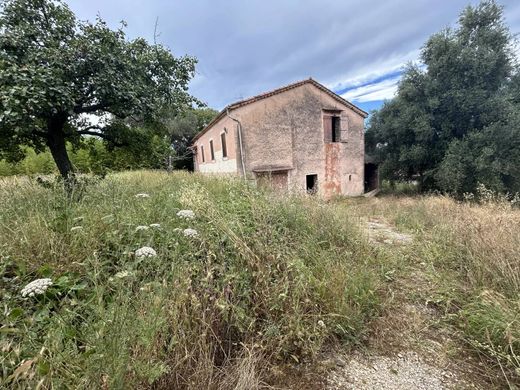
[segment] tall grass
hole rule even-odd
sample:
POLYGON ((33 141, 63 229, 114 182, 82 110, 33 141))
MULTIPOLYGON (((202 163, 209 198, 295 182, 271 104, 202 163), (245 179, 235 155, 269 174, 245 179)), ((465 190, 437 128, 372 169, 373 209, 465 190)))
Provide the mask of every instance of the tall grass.
POLYGON ((509 381, 512 377, 518 383, 520 367, 520 210, 504 198, 488 197, 483 203, 459 202, 443 196, 427 196, 411 198, 387 196, 362 203, 358 202, 351 207, 352 212, 362 216, 373 215, 384 216, 400 228, 415 233, 416 239, 411 254, 412 265, 427 262, 436 288, 428 292, 433 300, 444 306, 447 319, 459 329, 470 347, 489 358, 488 362, 501 368, 509 381))
POLYGON ((368 245, 356 222, 338 207, 307 198, 281 197, 260 191, 237 180, 212 178, 180 173, 171 174, 144 171, 114 175, 85 189, 79 201, 70 202, 59 187, 44 188, 28 180, 0 182, 0 286, 1 296, 0 339, 2 386, 14 388, 222 388, 249 389, 262 387, 270 378, 269 368, 281 362, 299 362, 315 355, 328 340, 342 340, 350 344, 358 342, 367 333, 367 324, 379 310, 381 281, 386 265, 368 245), (30 280, 49 276, 55 284, 42 295, 23 299, 19 292, 30 280), (158 256, 142 259, 136 258, 134 251, 141 246, 154 247, 158 256), (193 220, 180 219, 175 214, 181 209, 192 209, 197 217, 193 220), (185 237, 181 230, 189 227, 198 230, 198 237, 185 237), (161 227, 136 231, 136 226, 156 223, 161 227), (134 197, 139 193, 148 193, 150 198, 134 197))

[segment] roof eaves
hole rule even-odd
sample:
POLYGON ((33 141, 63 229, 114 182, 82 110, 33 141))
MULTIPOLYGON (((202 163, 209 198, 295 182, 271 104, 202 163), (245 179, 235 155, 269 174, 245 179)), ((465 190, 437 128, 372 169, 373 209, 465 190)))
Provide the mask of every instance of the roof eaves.
POLYGON ((315 86, 343 104, 347 106, 365 118, 368 116, 368 113, 348 101, 313 79, 309 77, 309 79, 298 81, 276 89, 251 97, 231 104, 225 107, 208 125, 193 138, 192 142, 196 141, 203 135, 217 122, 224 116, 227 112, 243 106, 269 97, 289 90, 300 86, 309 83, 313 84, 315 86))

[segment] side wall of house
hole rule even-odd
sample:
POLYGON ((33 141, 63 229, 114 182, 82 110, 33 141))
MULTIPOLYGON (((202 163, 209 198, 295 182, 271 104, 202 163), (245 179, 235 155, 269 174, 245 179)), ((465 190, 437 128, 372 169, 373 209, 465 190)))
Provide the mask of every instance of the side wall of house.
POLYGON ((326 198, 339 194, 355 196, 364 193, 364 118, 353 110, 311 84, 305 84, 233 110, 233 115, 241 120, 243 130, 242 135, 246 170, 249 176, 254 177, 256 171, 270 169, 288 169, 288 187, 300 191, 306 191, 306 175, 318 175, 318 191, 326 198), (341 119, 341 142, 330 143, 324 142, 324 127, 323 118, 324 110, 336 110, 341 119))
POLYGON ((195 167, 195 171, 210 173, 237 173, 237 147, 238 143, 237 134, 237 124, 233 120, 225 116, 218 121, 203 135, 195 141, 196 153, 194 157, 195 167), (227 157, 223 157, 223 150, 221 137, 221 133, 225 133, 227 153, 227 157), (213 141, 214 155, 215 158, 212 161, 211 154, 210 141, 213 141), (203 146, 204 154, 204 162, 202 158, 202 148, 203 146))

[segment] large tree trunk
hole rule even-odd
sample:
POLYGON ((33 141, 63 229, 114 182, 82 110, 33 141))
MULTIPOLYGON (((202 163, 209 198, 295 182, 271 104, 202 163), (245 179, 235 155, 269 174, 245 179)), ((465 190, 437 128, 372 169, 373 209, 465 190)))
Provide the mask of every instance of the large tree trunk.
POLYGON ((64 132, 64 128, 66 121, 66 117, 53 117, 48 122, 48 128, 47 145, 50 150, 54 160, 63 179, 67 192, 71 193, 75 180, 74 170, 67 153, 65 136, 64 132))

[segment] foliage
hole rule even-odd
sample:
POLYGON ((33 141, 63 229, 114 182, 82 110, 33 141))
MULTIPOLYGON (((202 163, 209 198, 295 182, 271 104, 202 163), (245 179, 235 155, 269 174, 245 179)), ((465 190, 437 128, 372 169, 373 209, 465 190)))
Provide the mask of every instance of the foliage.
POLYGON ((175 152, 175 160, 174 167, 177 169, 184 169, 193 170, 193 153, 190 148, 192 143, 192 139, 197 133, 201 131, 217 116, 218 112, 210 108, 199 108, 187 110, 172 117, 165 120, 165 124, 168 130, 172 146, 175 152))
POLYGON ((199 388, 202 382, 205 388, 233 388, 240 378, 245 357, 256 356, 252 373, 265 380, 268 367, 284 362, 302 361, 316 354, 327 340, 341 340, 349 345, 358 342, 367 335, 367 323, 379 312, 382 278, 391 265, 368 246, 346 210, 322 203, 312 198, 280 197, 260 191, 237 179, 211 178, 185 173, 129 172, 113 175, 88 187, 79 201, 71 203, 58 188, 43 188, 24 178, 9 178, 0 183, 0 301, 3 308, 0 315, 1 369, 5 387, 80 388, 199 388), (41 277, 50 277, 54 283, 45 294, 30 299, 22 298, 19 292, 28 282, 41 277), (141 258, 134 256, 135 249, 150 246, 157 252, 157 257, 141 258), (180 208, 194 210, 195 220, 175 217, 180 208), (185 237, 181 231, 186 228, 196 228, 198 237, 185 237), (157 223, 161 226, 135 230, 137 225, 148 226, 157 223), (147 193, 150 197, 135 197, 139 193, 147 193))
MULTIPOLYGON (((70 159, 75 171, 81 173, 92 173, 98 175, 104 175, 109 172, 143 168, 164 169, 169 155, 171 151, 169 142, 165 139, 153 134, 149 139, 140 146, 132 144, 125 148, 117 148, 111 149, 102 141, 92 137, 82 140, 79 146, 67 145, 67 149, 70 159)), ((47 174, 56 173, 56 167, 49 150, 37 154, 32 148, 26 148, 24 159, 18 162, 9 162, 5 160, 0 160, 0 176, 47 174)))
POLYGON ((520 180, 520 156, 518 149, 520 138, 520 124, 518 120, 518 72, 512 50, 513 38, 503 20, 502 8, 493 1, 485 0, 475 7, 469 6, 461 13, 457 29, 447 29, 430 37, 421 51, 422 65, 409 65, 400 83, 396 98, 384 104, 383 108, 372 116, 367 134, 367 149, 378 156, 382 162, 381 171, 383 177, 392 180, 418 180, 423 190, 438 189, 460 195, 465 192, 474 192, 479 182, 500 191, 517 191, 520 180))
POLYGON ((187 93, 188 84, 194 72, 195 59, 191 57, 175 58, 168 49, 158 44, 149 45, 142 37, 129 42, 124 31, 125 23, 114 32, 98 17, 94 23, 78 20, 66 4, 60 1, 42 0, 6 0, 1 4, 0 23, 0 157, 13 161, 22 159, 26 145, 39 152, 48 146, 62 176, 68 177, 72 169, 66 149, 66 140, 77 146, 82 135, 92 135, 106 140, 111 145, 142 144, 153 135, 144 134, 147 130, 159 135, 165 134, 165 129, 159 125, 158 114, 166 102, 172 111, 178 112, 191 105, 195 100, 187 93), (99 116, 99 121, 91 121, 92 115, 99 116))

